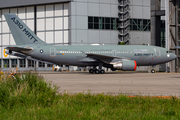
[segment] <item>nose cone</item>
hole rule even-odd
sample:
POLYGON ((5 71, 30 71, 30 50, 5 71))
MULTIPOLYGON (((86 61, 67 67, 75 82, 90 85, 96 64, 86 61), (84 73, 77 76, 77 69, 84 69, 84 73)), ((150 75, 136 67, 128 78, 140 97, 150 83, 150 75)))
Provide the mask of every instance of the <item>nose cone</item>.
POLYGON ((171 58, 173 60, 177 58, 177 55, 176 55, 172 53, 171 58))

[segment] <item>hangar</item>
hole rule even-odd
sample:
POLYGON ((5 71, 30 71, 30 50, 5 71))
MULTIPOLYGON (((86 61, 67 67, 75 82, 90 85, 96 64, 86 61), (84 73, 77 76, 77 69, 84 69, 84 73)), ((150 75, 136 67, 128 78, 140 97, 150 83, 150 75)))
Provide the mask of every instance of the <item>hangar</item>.
MULTIPOLYGON (((15 45, 15 43, 9 29, 4 17, 3 14, 8 13, 17 14, 41 39, 50 44, 57 45, 76 45, 99 44, 107 44, 116 45, 121 43, 135 45, 150 44, 152 43, 151 38, 151 7, 152 1, 148 0, 42 0, 17 0, 13 1, 9 0, 2 0, 0 6, 0 42, 1 46, 0 51, 0 67, 4 70, 8 70, 17 67, 21 70, 33 69, 35 68, 38 70, 52 70, 52 65, 34 61, 30 60, 23 59, 11 56, 8 56, 5 52, 4 48, 9 45, 15 45)), ((165 36, 165 16, 161 16, 160 23, 160 45, 158 46, 165 47, 166 45, 165 36)), ((160 9, 165 11, 165 1, 163 0, 160 3, 160 9)))

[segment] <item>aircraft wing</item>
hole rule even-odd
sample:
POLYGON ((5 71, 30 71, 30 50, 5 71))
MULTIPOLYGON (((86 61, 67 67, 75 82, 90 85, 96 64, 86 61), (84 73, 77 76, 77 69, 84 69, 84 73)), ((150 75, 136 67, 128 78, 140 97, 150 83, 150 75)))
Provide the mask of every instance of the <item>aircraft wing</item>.
POLYGON ((103 62, 108 64, 112 62, 126 60, 131 60, 129 58, 123 57, 116 57, 103 55, 95 54, 86 54, 88 58, 91 58, 95 60, 99 60, 103 62))

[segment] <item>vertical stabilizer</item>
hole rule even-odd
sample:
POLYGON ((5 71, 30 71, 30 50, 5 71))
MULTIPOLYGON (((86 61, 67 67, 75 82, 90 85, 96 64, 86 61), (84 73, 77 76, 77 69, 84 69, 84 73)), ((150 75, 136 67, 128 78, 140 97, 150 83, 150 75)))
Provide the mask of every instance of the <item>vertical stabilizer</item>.
POLYGON ((10 29, 14 39, 16 43, 16 45, 20 45, 33 44, 46 44, 45 42, 40 39, 40 38, 36 36, 32 30, 30 30, 30 28, 18 17, 14 14, 4 14, 5 17, 10 29))

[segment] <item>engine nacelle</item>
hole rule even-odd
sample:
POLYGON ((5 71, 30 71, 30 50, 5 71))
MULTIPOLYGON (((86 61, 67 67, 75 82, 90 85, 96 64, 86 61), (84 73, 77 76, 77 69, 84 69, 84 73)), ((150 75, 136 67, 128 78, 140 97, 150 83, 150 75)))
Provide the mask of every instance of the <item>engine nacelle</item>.
POLYGON ((137 65, 136 61, 131 60, 129 61, 122 61, 115 64, 113 64, 113 69, 127 71, 135 71, 137 67, 137 65))

